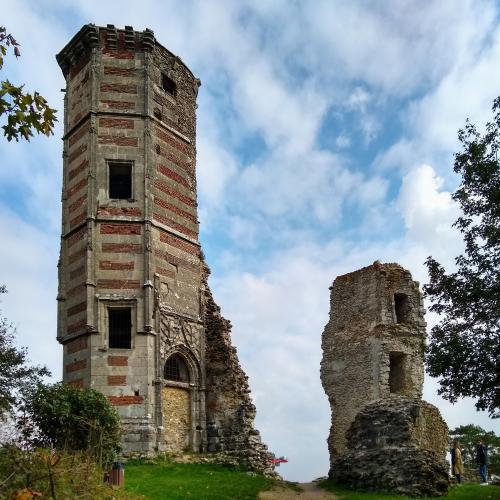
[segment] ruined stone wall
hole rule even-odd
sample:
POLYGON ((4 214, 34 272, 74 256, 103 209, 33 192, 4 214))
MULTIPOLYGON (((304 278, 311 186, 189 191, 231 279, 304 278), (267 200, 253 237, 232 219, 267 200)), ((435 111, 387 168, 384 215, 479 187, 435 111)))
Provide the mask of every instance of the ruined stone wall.
POLYGON ((331 476, 337 483, 356 489, 382 491, 415 496, 438 496, 447 494, 449 482, 448 474, 449 466, 446 459, 448 429, 437 408, 419 399, 393 395, 389 398, 376 401, 368 405, 359 412, 347 433, 347 445, 345 451, 334 459, 331 476))
POLYGON ((232 345, 230 335, 231 323, 221 315, 219 306, 215 304, 210 290, 207 285, 206 294, 205 325, 206 329, 206 380, 207 430, 208 452, 226 452, 239 458, 241 462, 253 470, 264 473, 273 473, 274 467, 271 461, 274 457, 262 442, 259 433, 254 427, 254 421, 256 414, 256 409, 251 399, 248 378, 240 366, 236 350, 232 345))
POLYGON ((323 358, 321 365, 321 378, 324 389, 329 399, 332 412, 332 426, 328 442, 331 457, 341 453, 345 446, 345 433, 359 410, 371 401, 386 397, 393 393, 414 397, 421 396, 423 381, 423 355, 425 331, 422 300, 416 283, 412 279, 410 273, 397 264, 381 264, 377 262, 371 266, 336 278, 331 288, 331 301, 330 318, 322 337, 323 358), (396 311, 396 301, 399 296, 404 303, 403 310, 396 311))

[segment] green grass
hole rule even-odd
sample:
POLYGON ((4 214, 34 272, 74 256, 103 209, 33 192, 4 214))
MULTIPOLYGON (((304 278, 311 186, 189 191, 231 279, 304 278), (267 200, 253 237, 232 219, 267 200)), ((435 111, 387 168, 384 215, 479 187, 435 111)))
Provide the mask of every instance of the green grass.
MULTIPOLYGON (((500 500, 500 486, 482 486, 475 484, 462 484, 464 485, 451 487, 447 497, 439 497, 448 500, 500 500)), ((338 486, 328 480, 319 482, 319 486, 335 494, 339 500, 409 500, 411 497, 399 495, 394 495, 375 493, 364 493, 356 492, 338 486)))
POLYGON ((249 474, 243 470, 221 465, 201 464, 184 464, 161 461, 156 463, 140 462, 130 462, 126 464, 125 473, 125 487, 126 491, 140 495, 148 499, 183 499, 210 500, 239 499, 244 500, 257 499, 259 492, 270 488, 277 482, 259 475, 249 474))

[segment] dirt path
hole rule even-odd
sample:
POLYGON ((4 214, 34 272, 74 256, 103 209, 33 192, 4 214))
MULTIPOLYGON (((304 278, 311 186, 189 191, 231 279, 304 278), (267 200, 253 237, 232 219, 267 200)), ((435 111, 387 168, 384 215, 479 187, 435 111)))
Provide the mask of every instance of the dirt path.
POLYGON ((310 482, 312 483, 298 483, 298 486, 303 490, 299 492, 282 486, 278 486, 269 491, 261 492, 259 498, 262 500, 335 500, 336 496, 318 487, 316 483, 310 482))

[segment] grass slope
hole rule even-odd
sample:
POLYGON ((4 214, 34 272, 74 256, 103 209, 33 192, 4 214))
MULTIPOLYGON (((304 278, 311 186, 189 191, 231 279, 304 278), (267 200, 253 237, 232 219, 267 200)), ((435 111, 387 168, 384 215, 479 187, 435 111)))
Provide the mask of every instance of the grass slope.
POLYGON ((259 492, 271 488, 276 482, 263 476, 250 474, 244 471, 220 465, 198 464, 183 464, 160 461, 156 463, 140 462, 127 462, 125 473, 125 487, 126 491, 140 495, 148 499, 183 499, 210 500, 239 499, 244 500, 257 499, 259 492))
MULTIPOLYGON (((440 497, 446 500, 500 500, 500 486, 482 486, 475 484, 463 484, 465 485, 451 487, 447 497, 440 497)), ((318 485, 335 494, 338 500, 410 500, 410 497, 398 495, 393 495, 374 493, 366 493, 356 492, 337 486, 328 480, 324 480, 318 485)))

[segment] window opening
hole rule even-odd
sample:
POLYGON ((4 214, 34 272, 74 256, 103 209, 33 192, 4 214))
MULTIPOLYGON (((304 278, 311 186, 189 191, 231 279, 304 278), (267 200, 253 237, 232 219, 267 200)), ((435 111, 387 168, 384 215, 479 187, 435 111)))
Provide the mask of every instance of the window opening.
POLYGON ((115 163, 109 162, 109 198, 114 199, 128 199, 132 198, 132 165, 129 163, 115 163))
POLYGON ((405 362, 406 356, 403 352, 390 352, 389 355, 390 372, 389 373, 389 387, 391 393, 401 393, 405 390, 406 384, 405 362))
POLYGON ((131 347, 132 333, 131 308, 109 308, 108 311, 109 333, 109 348, 119 348, 130 349, 131 347))
POLYGON ((408 323, 409 321, 410 305, 408 295, 400 293, 396 293, 394 296, 394 301, 396 317, 396 323, 408 323))
POLYGON ((164 371, 164 378, 172 381, 189 382, 189 372, 186 364, 182 357, 176 354, 174 354, 166 361, 164 371))
POLYGON ((174 96, 176 95, 176 83, 167 75, 163 73, 162 76, 162 87, 164 91, 174 96))

